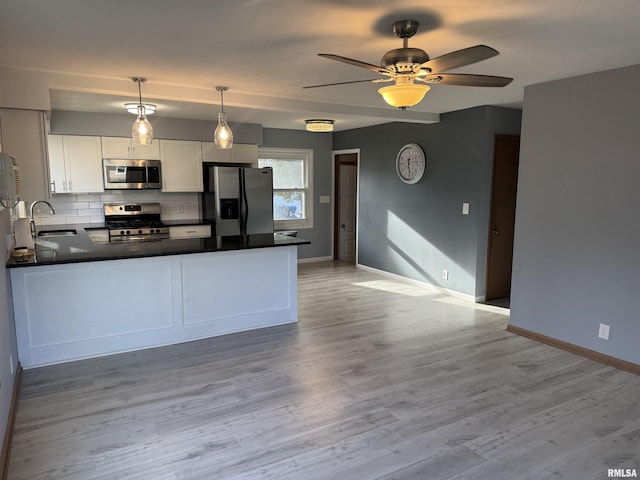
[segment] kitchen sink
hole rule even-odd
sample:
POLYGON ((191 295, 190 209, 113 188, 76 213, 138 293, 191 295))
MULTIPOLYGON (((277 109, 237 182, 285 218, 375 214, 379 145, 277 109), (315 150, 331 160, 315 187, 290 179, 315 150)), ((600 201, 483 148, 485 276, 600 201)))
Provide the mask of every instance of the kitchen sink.
POLYGON ((45 237, 66 236, 72 236, 77 235, 77 229, 59 229, 57 230, 51 230, 39 231, 37 235, 40 237, 45 237))

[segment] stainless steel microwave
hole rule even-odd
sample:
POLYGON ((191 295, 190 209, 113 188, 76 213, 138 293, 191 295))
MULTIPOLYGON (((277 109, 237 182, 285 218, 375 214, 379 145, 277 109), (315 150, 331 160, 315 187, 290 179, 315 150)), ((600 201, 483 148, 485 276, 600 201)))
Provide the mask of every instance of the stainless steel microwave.
POLYGON ((160 160, 118 159, 103 159, 104 185, 104 189, 159 189, 162 187, 161 164, 160 160))

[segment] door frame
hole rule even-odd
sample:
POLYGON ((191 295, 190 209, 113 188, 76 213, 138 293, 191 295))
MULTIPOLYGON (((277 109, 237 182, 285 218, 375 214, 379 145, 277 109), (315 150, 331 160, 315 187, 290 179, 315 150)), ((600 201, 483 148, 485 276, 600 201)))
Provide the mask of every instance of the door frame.
POLYGON ((360 189, 359 181, 360 175, 360 148, 353 149, 337 150, 332 151, 332 182, 333 204, 331 216, 331 258, 335 260, 338 251, 337 246, 338 230, 339 214, 338 210, 339 206, 339 193, 337 190, 339 182, 337 177, 339 173, 338 164, 338 155, 349 154, 356 154, 356 218, 355 233, 356 237, 355 254, 356 258, 355 262, 356 266, 359 265, 358 244, 359 233, 358 228, 360 189))

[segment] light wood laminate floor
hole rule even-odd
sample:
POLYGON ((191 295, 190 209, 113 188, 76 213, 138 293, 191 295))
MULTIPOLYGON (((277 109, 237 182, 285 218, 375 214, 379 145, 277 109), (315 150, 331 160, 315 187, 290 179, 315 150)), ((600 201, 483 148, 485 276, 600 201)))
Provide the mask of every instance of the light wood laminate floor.
POLYGON ((477 305, 384 278, 345 264, 329 262, 299 266, 299 323, 183 344, 30 370, 24 374, 11 451, 9 480, 204 479, 351 480, 423 479, 427 480, 606 479, 609 468, 640 468, 640 377, 603 365, 504 331, 508 321, 508 310, 486 305, 477 305))

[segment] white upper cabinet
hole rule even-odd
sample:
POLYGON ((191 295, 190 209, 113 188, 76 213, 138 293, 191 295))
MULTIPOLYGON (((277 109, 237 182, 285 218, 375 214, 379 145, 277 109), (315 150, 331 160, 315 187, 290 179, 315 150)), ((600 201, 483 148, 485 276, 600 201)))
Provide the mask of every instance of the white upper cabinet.
POLYGON ((63 143, 63 139, 62 135, 48 135, 48 157, 50 180, 50 190, 51 194, 62 193, 68 193, 66 189, 66 176, 64 150, 63 143))
POLYGON ((243 163, 250 164, 257 167, 258 159, 258 149, 257 145, 251 144, 234 144, 231 149, 232 155, 232 163, 243 163))
POLYGON ((49 153, 49 164, 52 193, 92 193, 103 192, 102 158, 101 137, 85 136, 48 135, 49 153))
POLYGON ((156 160, 160 159, 160 149, 158 140, 153 141, 150 145, 136 145, 132 138, 128 137, 102 137, 102 152, 103 158, 109 158, 124 159, 128 158, 135 159, 145 159, 156 160))
POLYGON ((232 149, 218 149, 214 142, 202 142, 202 153, 203 161, 207 162, 226 163, 233 163, 250 164, 253 166, 257 166, 258 158, 258 150, 257 145, 247 144, 233 144, 232 149))
POLYGON ((214 142, 202 142, 202 151, 203 161, 206 162, 227 163, 231 163, 231 149, 218 149, 214 142))
POLYGON ((202 153, 201 146, 201 142, 193 141, 159 140, 160 152, 160 159, 162 163, 162 170, 163 186, 162 191, 167 192, 203 192, 203 186, 202 153))

